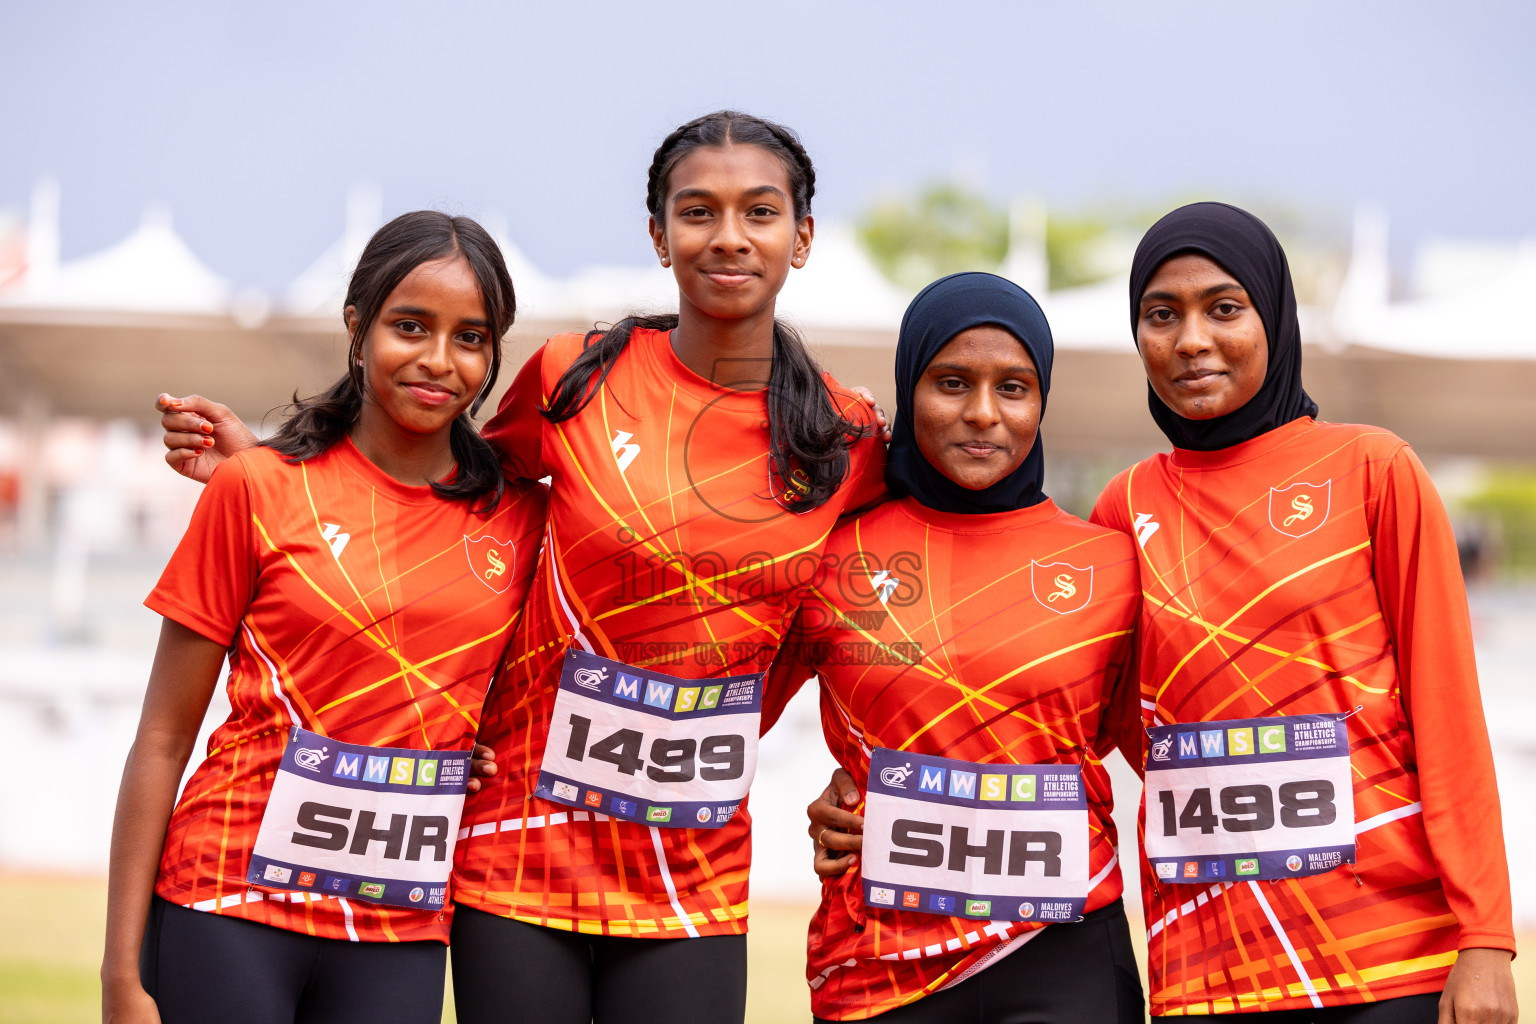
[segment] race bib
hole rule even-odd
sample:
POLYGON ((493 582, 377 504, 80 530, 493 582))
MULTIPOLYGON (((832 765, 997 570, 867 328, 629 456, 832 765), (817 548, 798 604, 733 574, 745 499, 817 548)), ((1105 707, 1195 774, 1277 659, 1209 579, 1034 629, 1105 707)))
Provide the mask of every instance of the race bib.
POLYGON ((990 920, 1074 921, 1082 917, 1090 886, 1088 813, 1080 766, 980 764, 877 748, 872 753, 866 801, 862 863, 864 901, 867 905, 990 920))
POLYGON ((706 679, 683 679, 633 667, 572 649, 566 654, 536 792, 539 797, 648 825, 666 827, 717 828, 729 821, 747 794, 756 766, 763 682, 762 674, 706 679))
POLYGON ((247 882, 265 887, 309 891, 396 906, 436 910, 444 908, 454 848, 469 777, 470 755, 468 751, 431 751, 346 744, 294 726, 279 765, 248 868, 247 882))
POLYGON ((1355 820, 1347 728, 1338 715, 1310 715, 1155 726, 1149 730, 1150 745, 1145 774, 1145 853, 1158 879, 1186 883, 1296 877, 1324 873, 1355 859, 1355 820))

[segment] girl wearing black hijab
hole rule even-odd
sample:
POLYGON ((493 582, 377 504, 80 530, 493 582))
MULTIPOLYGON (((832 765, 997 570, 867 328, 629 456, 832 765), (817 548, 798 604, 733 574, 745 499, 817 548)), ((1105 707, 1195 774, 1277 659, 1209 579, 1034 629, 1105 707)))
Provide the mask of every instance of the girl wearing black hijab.
POLYGON ((1428 476, 1406 442, 1379 428, 1321 422, 1302 386, 1296 305, 1284 251, 1257 217, 1222 203, 1199 203, 1176 210, 1151 228, 1137 250, 1130 281, 1131 322, 1148 378, 1151 413, 1175 448, 1120 473, 1100 497, 1093 518, 1136 539, 1144 600, 1139 632, 1140 700, 1146 731, 1143 885, 1148 926, 1151 1010, 1155 1016, 1247 1014, 1290 1022, 1514 1022, 1511 911, 1497 793, 1475 672, 1468 612, 1452 530, 1428 476))
POLYGON ((820 678, 824 736, 861 795, 863 836, 819 830, 831 847, 862 852, 833 862, 841 877, 827 879, 809 937, 808 979, 818 1020, 1118 1022, 1142 1020, 1143 1005, 1121 895, 1109 779, 1101 762, 1121 722, 1130 721, 1133 746, 1139 727, 1133 690, 1128 668, 1140 598, 1134 546, 1126 536, 1064 514, 1042 493, 1043 452, 1037 433, 1049 390, 1053 349, 1049 326, 1035 301, 1019 287, 991 274, 967 273, 941 279, 916 296, 905 315, 897 348, 898 407, 886 478, 894 499, 838 527, 774 670, 781 697, 814 674, 820 678))

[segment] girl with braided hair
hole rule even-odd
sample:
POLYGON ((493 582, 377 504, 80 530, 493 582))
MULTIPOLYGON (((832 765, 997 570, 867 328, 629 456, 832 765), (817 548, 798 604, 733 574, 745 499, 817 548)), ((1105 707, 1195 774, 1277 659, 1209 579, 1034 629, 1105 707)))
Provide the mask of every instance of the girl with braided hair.
POLYGON ((775 300, 790 271, 805 264, 813 240, 814 169, 791 130, 725 110, 690 121, 664 139, 650 167, 646 207, 655 254, 679 282, 676 315, 627 317, 605 331, 555 336, 525 364, 486 431, 511 477, 551 478, 552 496, 544 556, 481 732, 501 771, 466 808, 457 872, 454 969, 457 1006, 472 1020, 729 1022, 744 1016, 750 819, 745 806, 761 725, 783 702, 764 691, 764 675, 838 516, 882 494, 883 451, 867 406, 819 371, 794 330, 774 318, 775 300))

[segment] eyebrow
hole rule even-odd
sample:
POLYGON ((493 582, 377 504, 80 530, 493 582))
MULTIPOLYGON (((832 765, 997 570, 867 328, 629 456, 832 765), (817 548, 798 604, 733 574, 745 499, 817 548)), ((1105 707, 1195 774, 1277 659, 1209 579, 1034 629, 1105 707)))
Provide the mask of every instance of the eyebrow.
MULTIPOLYGON (((974 367, 958 364, 934 362, 929 364, 927 371, 937 370, 964 373, 977 372, 974 367)), ((1013 375, 1024 376, 1038 379, 1038 373, 1036 369, 1019 365, 1014 365, 1007 368, 1006 372, 1013 375)))
MULTIPOLYGON (((1239 283, 1229 281, 1217 284, 1203 290, 1196 298, 1203 300, 1226 291, 1245 291, 1239 283)), ((1181 297, 1172 293, 1164 291, 1147 292, 1142 296, 1141 303, 1151 300, 1162 301, 1177 301, 1181 297)))
MULTIPOLYGON (((426 319, 434 319, 437 315, 429 310, 420 307, 408 306, 397 306, 385 311, 391 315, 411 316, 426 319)), ((490 325, 489 320, 478 318, 466 318, 461 322, 470 325, 489 329, 490 325)))
MULTIPOLYGON (((687 199, 704 198, 714 198, 714 193, 706 189, 698 188, 686 188, 679 191, 673 195, 671 202, 675 204, 687 199)), ((746 190, 746 197, 756 197, 764 195, 773 195, 788 202, 789 196, 781 189, 772 185, 765 184, 746 190)))

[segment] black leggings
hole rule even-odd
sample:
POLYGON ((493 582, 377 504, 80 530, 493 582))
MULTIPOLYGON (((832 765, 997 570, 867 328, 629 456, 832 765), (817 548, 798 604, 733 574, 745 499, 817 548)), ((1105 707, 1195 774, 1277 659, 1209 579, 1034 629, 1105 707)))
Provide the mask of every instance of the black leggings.
POLYGON ((1239 1024, 1362 1024, 1434 1024, 1438 1019, 1439 992, 1353 1005, 1278 1011, 1222 1014, 1209 1016, 1152 1017, 1153 1022, 1170 1022, 1205 1019, 1226 1019, 1239 1024))
POLYGON ((633 938, 583 934, 531 925, 458 905, 455 909, 452 933, 452 966, 456 1012, 460 1020, 483 1024, 726 1024, 743 1021, 746 998, 746 936, 740 935, 672 939, 633 938))
POLYGON ((1079 922, 1048 925, 1042 933, 994 964, 958 984, 869 1019, 884 1024, 1141 1024, 1144 1020, 1143 995, 1122 900, 1088 914, 1079 922))
POLYGON ((157 896, 151 905, 140 962, 141 981, 158 1006, 163 1024, 330 1024, 440 1024, 447 948, 440 942, 358 942, 314 937, 246 920, 196 911, 175 905, 157 896))

